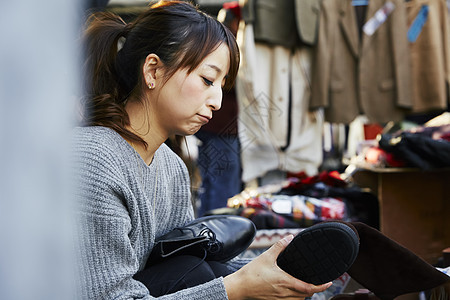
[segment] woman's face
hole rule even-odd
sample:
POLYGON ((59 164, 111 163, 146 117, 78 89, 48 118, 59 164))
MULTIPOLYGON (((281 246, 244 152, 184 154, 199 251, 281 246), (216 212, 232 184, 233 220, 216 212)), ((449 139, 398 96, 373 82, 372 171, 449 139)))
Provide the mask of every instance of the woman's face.
POLYGON ((155 104, 157 115, 152 117, 155 117, 161 130, 169 136, 174 134, 179 135, 191 135, 195 133, 213 117, 213 112, 221 108, 222 97, 222 88, 225 82, 225 78, 229 69, 229 50, 226 45, 222 44, 204 59, 197 68, 188 74, 186 69, 177 71, 160 89, 158 98, 155 104))

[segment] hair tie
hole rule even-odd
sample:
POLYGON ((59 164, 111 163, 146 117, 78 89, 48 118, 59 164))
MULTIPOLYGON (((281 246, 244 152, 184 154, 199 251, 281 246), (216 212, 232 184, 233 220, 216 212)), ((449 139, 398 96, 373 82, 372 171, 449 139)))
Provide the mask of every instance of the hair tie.
POLYGON ((124 25, 125 25, 122 30, 121 36, 119 38, 117 42, 117 52, 119 52, 123 47, 126 41, 126 38, 133 27, 133 23, 128 23, 127 25, 124 21, 124 25))
POLYGON ((124 36, 123 36, 119 37, 119 38, 117 42, 117 52, 119 52, 123 47, 125 43, 126 39, 124 36))

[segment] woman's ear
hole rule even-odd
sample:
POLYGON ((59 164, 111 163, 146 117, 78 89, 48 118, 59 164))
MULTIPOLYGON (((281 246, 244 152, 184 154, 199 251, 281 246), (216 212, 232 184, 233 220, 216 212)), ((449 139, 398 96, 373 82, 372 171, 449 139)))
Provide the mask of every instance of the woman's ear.
POLYGON ((145 82, 147 86, 152 89, 155 85, 155 83, 157 79, 156 73, 157 69, 162 67, 162 63, 158 55, 152 53, 152 54, 147 55, 143 67, 143 73, 145 82))

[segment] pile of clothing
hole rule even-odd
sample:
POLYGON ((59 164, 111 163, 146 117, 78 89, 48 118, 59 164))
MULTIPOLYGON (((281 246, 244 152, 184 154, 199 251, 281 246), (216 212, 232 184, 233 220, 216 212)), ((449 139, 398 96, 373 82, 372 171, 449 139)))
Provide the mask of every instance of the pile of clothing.
MULTIPOLYGON (((254 188, 247 188, 228 200, 227 212, 241 215, 253 221, 257 229, 304 228, 325 221, 333 220, 356 221, 362 221, 378 229, 378 201, 376 196, 346 182, 337 171, 324 171, 314 176, 307 176, 305 172, 295 173, 289 173, 286 180, 277 184, 272 184, 254 188)), ((223 209, 215 213, 224 213, 223 209)))
POLYGON ((434 170, 440 168, 446 168, 450 167, 450 113, 447 112, 431 120, 423 125, 413 127, 409 129, 383 133, 378 136, 377 144, 373 145, 364 152, 364 159, 366 163, 376 167, 407 167, 418 168, 424 170, 434 170))

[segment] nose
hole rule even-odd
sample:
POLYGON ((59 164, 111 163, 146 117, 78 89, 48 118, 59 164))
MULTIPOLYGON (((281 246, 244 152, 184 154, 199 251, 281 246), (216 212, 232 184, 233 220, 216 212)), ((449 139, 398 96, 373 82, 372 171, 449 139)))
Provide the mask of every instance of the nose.
POLYGON ((215 89, 212 95, 208 98, 207 105, 214 111, 216 111, 220 109, 221 107, 223 95, 222 88, 220 87, 216 89, 215 89))

